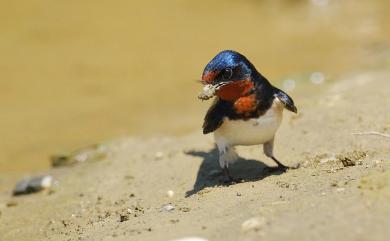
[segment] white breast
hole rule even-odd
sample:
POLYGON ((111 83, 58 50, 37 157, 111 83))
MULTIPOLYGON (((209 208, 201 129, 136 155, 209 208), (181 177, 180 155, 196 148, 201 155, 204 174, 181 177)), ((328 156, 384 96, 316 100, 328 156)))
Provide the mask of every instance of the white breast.
POLYGON ((214 132, 214 136, 217 143, 224 143, 231 146, 238 145, 252 145, 263 144, 271 140, 274 136, 282 121, 283 105, 276 98, 270 109, 264 114, 258 118, 255 118, 247 120, 230 120, 226 118, 221 126, 214 132))

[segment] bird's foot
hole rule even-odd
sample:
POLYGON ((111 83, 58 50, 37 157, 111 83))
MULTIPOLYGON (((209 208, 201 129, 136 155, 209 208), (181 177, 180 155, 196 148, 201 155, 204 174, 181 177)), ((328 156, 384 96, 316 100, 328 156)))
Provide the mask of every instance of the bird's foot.
POLYGON ((291 170, 298 169, 300 165, 298 164, 291 166, 286 166, 282 164, 277 165, 279 166, 273 167, 265 167, 264 170, 268 172, 288 172, 286 171, 291 170))
POLYGON ((278 165, 279 166, 268 166, 263 169, 266 172, 285 172, 290 168, 286 166, 282 166, 278 165))
POLYGON ((299 163, 298 163, 293 166, 286 166, 277 160, 275 157, 271 156, 272 159, 277 163, 277 167, 270 167, 272 168, 271 171, 280 171, 285 172, 291 169, 295 169, 299 168, 299 163))
POLYGON ((224 183, 222 184, 229 185, 233 185, 239 183, 240 183, 244 180, 241 178, 225 177, 224 177, 222 181, 224 183))
POLYGON ((244 182, 244 179, 239 177, 237 178, 238 177, 233 178, 230 174, 229 170, 226 165, 223 169, 224 177, 222 181, 225 185, 230 185, 239 183, 244 182))
POLYGON ((233 181, 233 177, 230 174, 229 170, 227 166, 224 166, 223 170, 224 174, 224 176, 223 183, 227 184, 232 182, 233 181))

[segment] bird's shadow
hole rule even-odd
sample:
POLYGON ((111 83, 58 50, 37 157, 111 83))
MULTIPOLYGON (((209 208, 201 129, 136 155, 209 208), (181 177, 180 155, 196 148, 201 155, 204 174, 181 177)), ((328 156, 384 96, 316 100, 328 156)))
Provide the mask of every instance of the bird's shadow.
MULTIPOLYGON (((219 155, 218 151, 215 146, 211 151, 206 152, 202 151, 187 151, 186 154, 189 155, 203 158, 202 162, 199 168, 196 179, 194 184, 193 189, 186 192, 186 198, 197 193, 203 189, 207 187, 211 187, 225 185, 231 185, 235 183, 226 183, 223 181, 224 177, 218 161, 219 155)), ((229 168, 231 175, 235 178, 241 179, 240 183, 245 182, 252 182, 260 180, 268 176, 273 175, 280 175, 283 171, 268 171, 273 169, 269 166, 260 161, 254 160, 250 160, 240 157, 236 163, 230 165, 229 168)))

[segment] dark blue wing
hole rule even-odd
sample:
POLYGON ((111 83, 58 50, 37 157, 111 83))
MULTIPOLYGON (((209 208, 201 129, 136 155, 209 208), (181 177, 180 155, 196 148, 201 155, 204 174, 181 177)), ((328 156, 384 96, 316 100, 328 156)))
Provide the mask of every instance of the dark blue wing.
POLYGON ((229 103, 225 101, 224 101, 217 97, 213 104, 212 105, 207 112, 205 118, 204 117, 203 130, 203 134, 207 134, 212 132, 219 128, 222 125, 224 117, 225 117, 227 112, 228 112, 229 107, 229 103))

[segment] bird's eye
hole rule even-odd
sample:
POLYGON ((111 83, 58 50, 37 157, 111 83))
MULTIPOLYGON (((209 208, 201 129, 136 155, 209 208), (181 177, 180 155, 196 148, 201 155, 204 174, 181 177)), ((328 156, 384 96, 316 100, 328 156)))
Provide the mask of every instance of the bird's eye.
POLYGON ((222 76, 224 80, 228 80, 232 77, 233 73, 232 69, 228 68, 227 68, 223 70, 222 75, 222 76))

